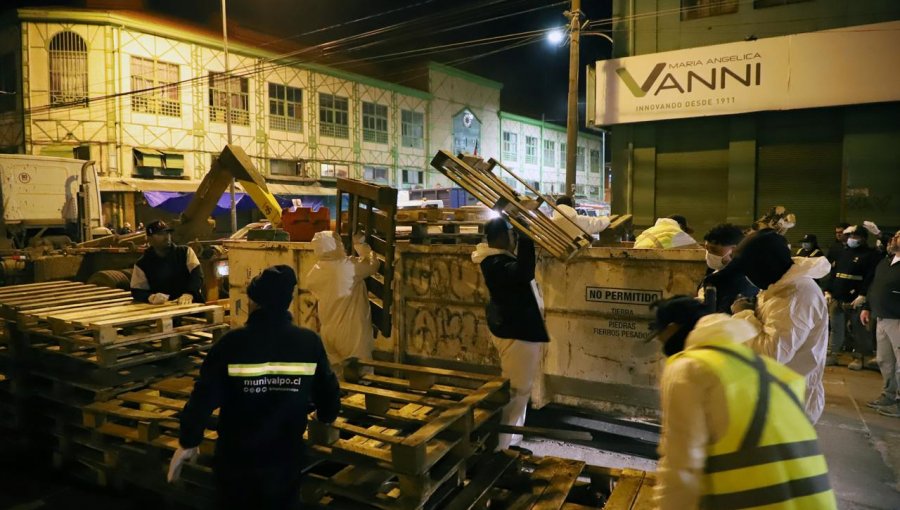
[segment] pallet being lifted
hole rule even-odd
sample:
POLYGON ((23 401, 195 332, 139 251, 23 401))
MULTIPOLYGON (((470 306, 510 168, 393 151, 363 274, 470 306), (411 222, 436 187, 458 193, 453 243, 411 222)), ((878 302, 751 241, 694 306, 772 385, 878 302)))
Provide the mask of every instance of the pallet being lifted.
POLYGON ((530 236, 535 242, 560 260, 568 260, 582 248, 590 246, 593 238, 579 226, 557 210, 554 202, 542 195, 509 169, 492 158, 486 162, 476 156, 455 156, 445 150, 439 150, 430 164, 490 208, 503 213, 514 227, 530 236), (505 172, 521 183, 530 192, 538 198, 531 199, 519 193, 502 180, 495 170, 505 172), (558 218, 551 219, 537 208, 545 203, 557 212, 558 218))

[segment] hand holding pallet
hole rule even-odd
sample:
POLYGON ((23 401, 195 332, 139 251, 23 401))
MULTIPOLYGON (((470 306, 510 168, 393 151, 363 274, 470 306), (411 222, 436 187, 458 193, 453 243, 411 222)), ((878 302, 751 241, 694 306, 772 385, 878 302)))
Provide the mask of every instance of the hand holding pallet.
POLYGON ((486 162, 476 156, 465 156, 457 157, 444 150, 439 150, 431 162, 432 166, 469 192, 485 205, 505 215, 513 226, 533 239, 536 243, 556 257, 564 261, 569 259, 582 248, 590 245, 593 239, 588 233, 558 210, 552 202, 507 168, 492 158, 486 162), (519 194, 493 172, 497 166, 517 180, 539 198, 533 199, 519 194), (544 214, 537 208, 545 202, 560 215, 559 223, 544 214))

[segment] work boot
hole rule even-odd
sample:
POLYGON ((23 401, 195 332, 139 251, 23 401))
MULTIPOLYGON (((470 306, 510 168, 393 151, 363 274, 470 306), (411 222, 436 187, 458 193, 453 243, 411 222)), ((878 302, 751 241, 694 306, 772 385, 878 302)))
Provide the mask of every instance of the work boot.
POLYGON ((889 406, 896 403, 896 400, 885 395, 881 395, 880 397, 874 400, 867 403, 866 405, 871 408, 875 408, 876 409, 882 407, 889 406))
POLYGON ((863 366, 862 359, 860 358, 854 358, 848 365, 848 369, 856 371, 858 371, 862 370, 863 366))
POLYGON ((900 418, 900 403, 896 403, 889 406, 878 408, 878 413, 885 416, 897 418, 900 418))
POLYGON ((863 364, 864 368, 868 370, 879 371, 879 368, 876 357, 872 356, 874 357, 869 357, 864 359, 863 364))

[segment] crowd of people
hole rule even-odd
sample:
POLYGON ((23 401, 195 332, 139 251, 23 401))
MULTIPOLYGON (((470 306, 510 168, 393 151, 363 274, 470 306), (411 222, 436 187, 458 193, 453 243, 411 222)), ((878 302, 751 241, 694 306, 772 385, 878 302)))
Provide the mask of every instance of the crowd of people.
MULTIPOLYGON (((661 380, 662 429, 656 498, 659 509, 764 507, 802 509, 837 508, 814 428, 824 409, 824 367, 850 358, 849 369, 877 366, 883 377, 883 393, 868 404, 883 415, 900 418, 900 235, 881 232, 874 223, 837 225, 833 242, 824 253, 814 235, 805 235, 794 252, 784 236, 796 218, 782 208, 774 208, 747 230, 728 224, 716 225, 697 243, 684 216, 662 217, 635 239, 636 249, 704 248, 708 269, 696 296, 676 296, 653 304, 654 330, 648 339, 657 338, 667 359, 661 380)), ((354 254, 349 254, 336 232, 319 232, 312 242, 317 261, 305 280, 317 299, 321 336, 293 325, 288 308, 296 292, 297 276, 289 266, 269 267, 249 283, 250 314, 246 325, 226 334, 209 352, 182 417, 180 447, 171 461, 169 480, 178 478, 183 463, 195 457, 210 413, 220 408, 215 471, 222 507, 280 508, 297 493, 308 405, 315 405, 318 421, 333 422, 339 409, 338 378, 344 363, 350 358, 371 359, 374 335, 364 281, 381 267, 362 235, 351 236, 354 254), (252 480, 253 494, 243 490, 252 480)), ((542 294, 535 278, 535 242, 501 217, 485 223, 485 242, 478 245, 470 258, 480 267, 489 295, 485 316, 503 375, 510 380, 510 401, 502 411, 501 422, 511 431, 524 424, 529 399, 550 334, 545 326, 542 294)), ((192 249, 173 244, 169 227, 159 220, 146 226, 150 246, 131 273, 134 298, 152 303, 202 301, 202 273, 192 249)), ((607 226, 608 220, 578 221, 569 202, 560 202, 555 222, 568 222, 593 235, 607 226)), ((500 434, 498 449, 517 448, 521 435, 500 434)))

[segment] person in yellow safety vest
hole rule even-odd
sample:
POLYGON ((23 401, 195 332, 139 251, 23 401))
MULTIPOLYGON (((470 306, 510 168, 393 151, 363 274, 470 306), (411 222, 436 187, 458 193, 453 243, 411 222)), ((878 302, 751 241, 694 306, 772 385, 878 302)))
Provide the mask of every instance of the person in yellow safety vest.
POLYGON ((793 510, 832 510, 837 508, 835 496, 830 487, 826 462, 819 449, 816 432, 804 411, 804 377, 770 358, 756 353, 743 344, 756 335, 755 329, 745 321, 721 313, 711 314, 702 302, 687 296, 677 296, 654 304, 657 315, 650 338, 659 338, 668 357, 661 381, 662 426, 655 498, 657 510, 727 510, 738 509, 793 510))
POLYGON ((654 225, 643 232, 637 237, 634 244, 633 248, 650 249, 665 249, 697 247, 697 242, 689 235, 694 232, 688 225, 684 216, 678 215, 673 215, 667 218, 659 218, 654 225))

